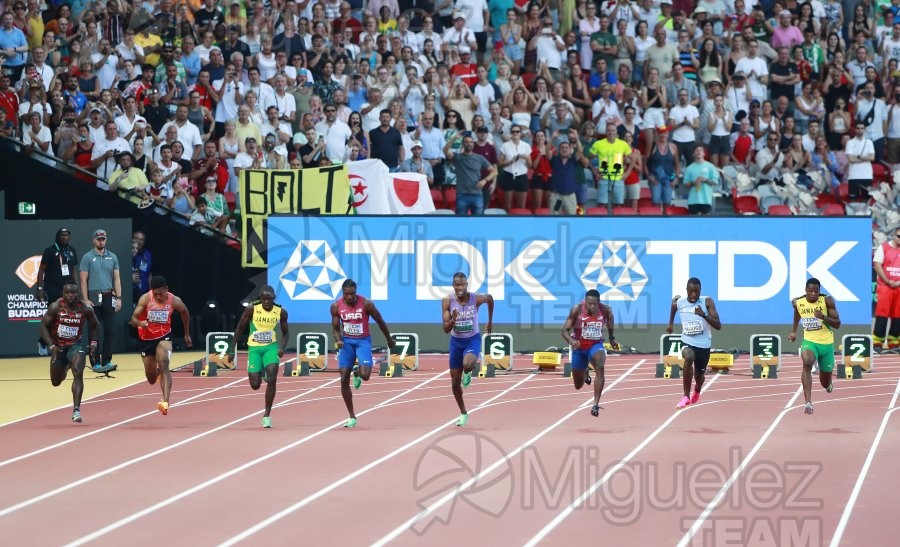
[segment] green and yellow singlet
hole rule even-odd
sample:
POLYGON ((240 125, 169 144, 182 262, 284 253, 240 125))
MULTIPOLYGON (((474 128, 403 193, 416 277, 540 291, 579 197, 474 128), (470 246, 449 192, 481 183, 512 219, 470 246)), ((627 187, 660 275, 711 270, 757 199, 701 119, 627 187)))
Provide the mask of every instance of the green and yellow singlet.
POLYGON ((827 317, 826 295, 820 295, 817 301, 812 303, 807 300, 805 296, 795 299, 795 304, 800 316, 800 323, 804 330, 804 340, 819 344, 834 344, 834 338, 833 331, 829 325, 815 316, 814 312, 818 309, 827 317))
POLYGON ((271 311, 266 311, 261 303, 255 302, 253 305, 253 312, 250 324, 250 335, 248 341, 248 346, 254 347, 265 346, 277 342, 275 328, 280 320, 281 314, 281 307, 275 303, 271 311))

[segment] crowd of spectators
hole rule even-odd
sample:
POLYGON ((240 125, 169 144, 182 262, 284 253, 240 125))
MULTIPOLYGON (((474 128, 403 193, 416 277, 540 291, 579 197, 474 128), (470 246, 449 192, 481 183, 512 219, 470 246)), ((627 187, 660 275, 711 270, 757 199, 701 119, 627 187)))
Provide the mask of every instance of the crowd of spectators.
POLYGON ((142 206, 158 202, 176 211, 178 220, 227 231, 242 168, 306 168, 378 157, 392 170, 413 169, 426 174, 445 205, 455 200, 470 215, 493 206, 573 212, 588 199, 637 207, 643 198, 660 207, 684 198, 695 213, 708 213, 714 190, 723 190, 720 169, 730 166, 764 182, 777 181, 784 171, 822 173, 836 195, 844 182, 851 198, 864 196, 876 163, 900 163, 900 25, 898 0, 637 0, 541 0, 154 0, 64 1, 6 0, 0 2, 0 134, 20 140, 41 162, 69 162, 97 176, 78 175, 142 206), (485 163, 463 161, 468 153, 485 157, 485 163))

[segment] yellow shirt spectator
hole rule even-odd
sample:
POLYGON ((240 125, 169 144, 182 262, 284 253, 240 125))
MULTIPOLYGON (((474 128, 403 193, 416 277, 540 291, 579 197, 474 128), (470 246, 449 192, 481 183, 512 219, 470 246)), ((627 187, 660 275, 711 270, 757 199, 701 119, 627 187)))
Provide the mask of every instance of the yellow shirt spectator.
POLYGON ((617 138, 616 126, 612 124, 608 124, 607 133, 607 138, 595 142, 590 148, 588 153, 592 156, 597 158, 597 162, 596 166, 603 175, 602 164, 606 161, 609 171, 609 180, 614 181, 621 180, 625 169, 625 160, 631 155, 632 151, 631 147, 624 141, 617 138), (618 172, 614 173, 614 164, 621 166, 618 172))

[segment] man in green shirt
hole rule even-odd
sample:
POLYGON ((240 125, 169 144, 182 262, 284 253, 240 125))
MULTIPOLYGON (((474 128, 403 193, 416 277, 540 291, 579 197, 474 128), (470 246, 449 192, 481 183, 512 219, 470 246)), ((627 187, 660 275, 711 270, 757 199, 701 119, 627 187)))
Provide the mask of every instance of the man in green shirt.
POLYGON ((99 354, 99 361, 93 364, 93 371, 98 372, 109 372, 117 367, 111 363, 114 322, 115 313, 121 310, 121 300, 122 290, 118 257, 106 248, 107 234, 104 229, 96 229, 93 235, 93 248, 84 254, 79 265, 81 300, 93 303, 95 313, 102 325, 102 342, 99 354))

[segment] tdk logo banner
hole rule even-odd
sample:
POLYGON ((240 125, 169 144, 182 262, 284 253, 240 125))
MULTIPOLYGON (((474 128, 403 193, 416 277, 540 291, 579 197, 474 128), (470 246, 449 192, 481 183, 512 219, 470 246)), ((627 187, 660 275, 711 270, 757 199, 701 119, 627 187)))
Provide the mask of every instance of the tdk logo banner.
POLYGON ((496 300, 495 322, 528 325, 562 324, 570 306, 579 301, 587 289, 598 289, 603 300, 612 306, 620 323, 631 325, 667 322, 670 298, 683 293, 688 277, 697 276, 703 282, 703 294, 714 297, 725 324, 789 324, 791 320, 790 298, 802 295, 807 277, 818 277, 825 292, 834 297, 845 324, 868 324, 871 312, 871 219, 862 218, 657 218, 449 217, 354 217, 274 217, 269 219, 269 283, 277 288, 277 298, 298 322, 328 322, 329 304, 340 295, 344 279, 355 279, 359 292, 373 299, 389 322, 434 323, 440 320, 440 299, 451 293, 452 274, 460 270, 468 275, 470 292, 490 292, 496 300))

